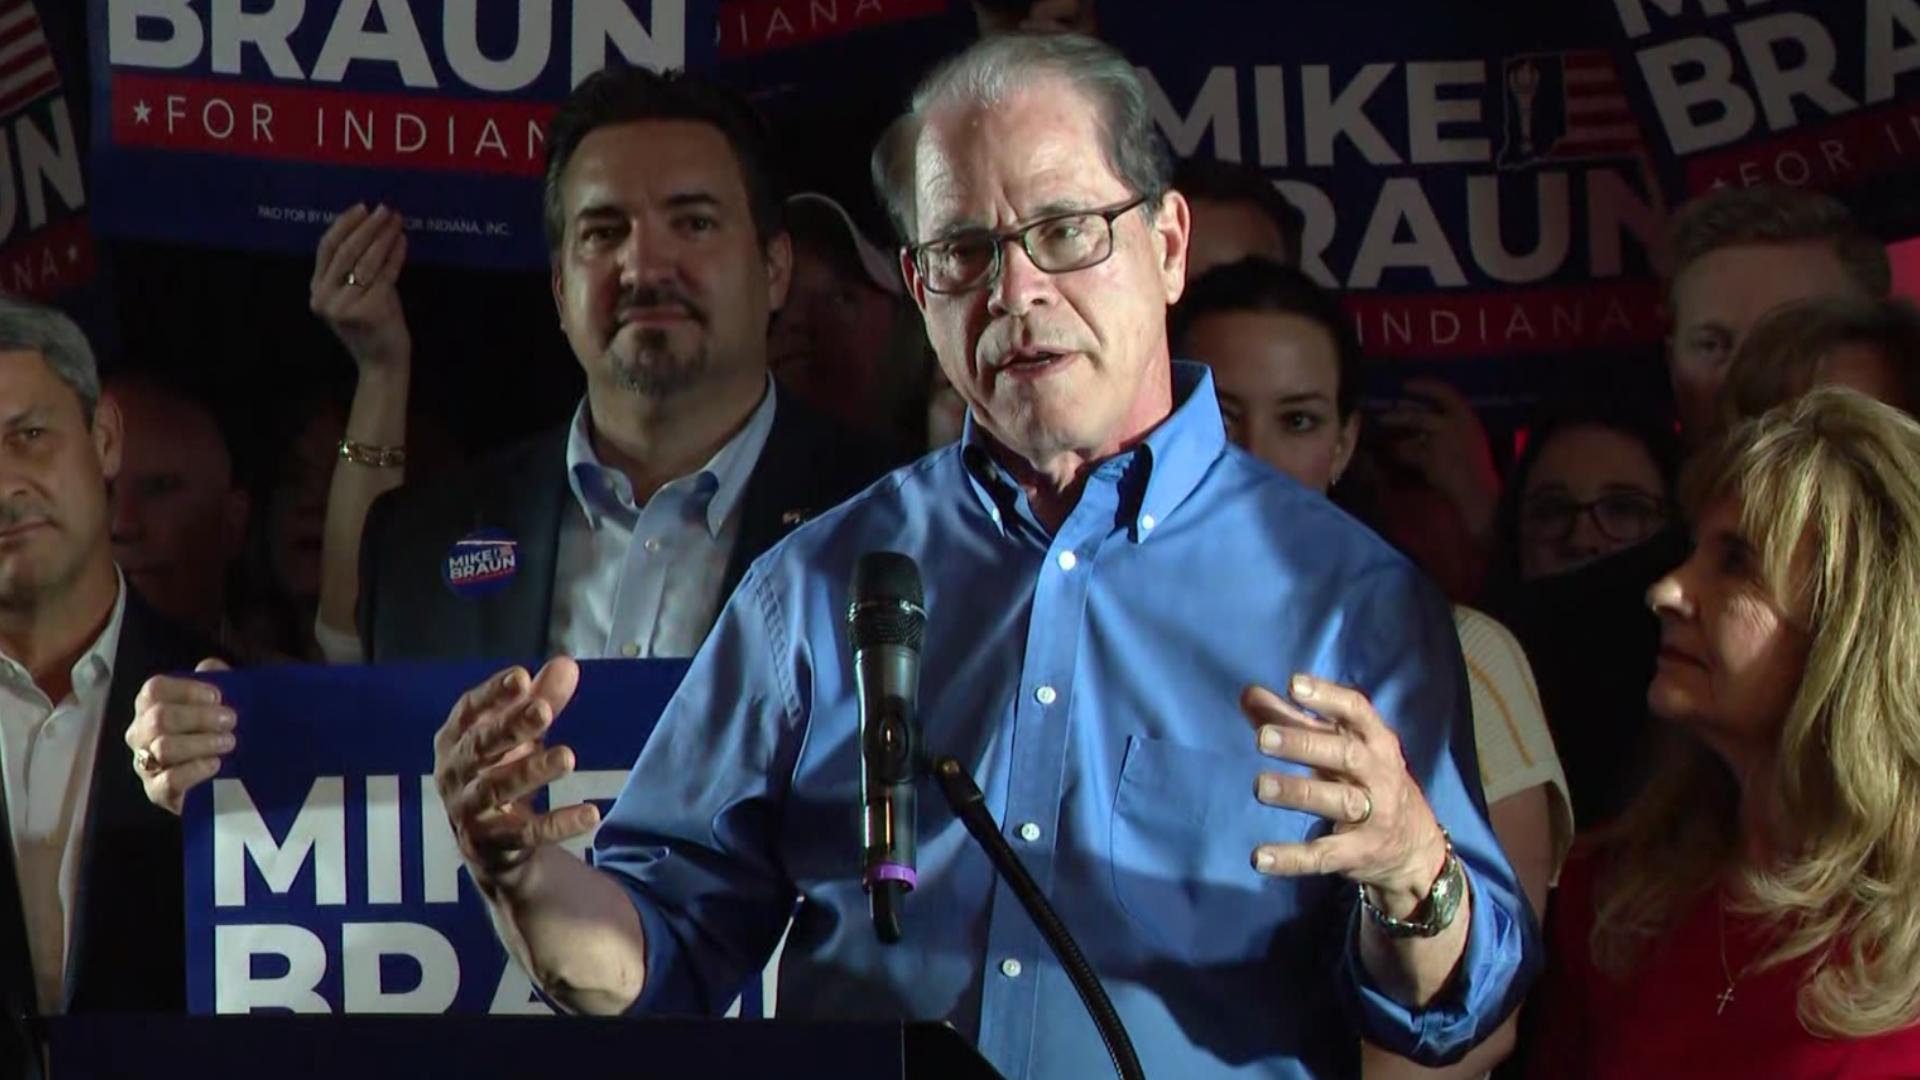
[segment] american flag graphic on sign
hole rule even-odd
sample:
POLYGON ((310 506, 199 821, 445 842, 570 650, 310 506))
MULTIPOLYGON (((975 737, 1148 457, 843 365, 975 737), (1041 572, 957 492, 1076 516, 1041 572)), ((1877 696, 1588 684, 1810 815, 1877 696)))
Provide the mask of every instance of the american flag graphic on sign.
POLYGON ((1504 100, 1505 132, 1499 163, 1503 168, 1518 168, 1543 162, 1635 156, 1644 148, 1639 126, 1610 55, 1601 49, 1508 57, 1503 66, 1501 85, 1504 100))
POLYGON ((51 50, 33 0, 0 0, 0 118, 8 117, 59 88, 60 80, 51 50))

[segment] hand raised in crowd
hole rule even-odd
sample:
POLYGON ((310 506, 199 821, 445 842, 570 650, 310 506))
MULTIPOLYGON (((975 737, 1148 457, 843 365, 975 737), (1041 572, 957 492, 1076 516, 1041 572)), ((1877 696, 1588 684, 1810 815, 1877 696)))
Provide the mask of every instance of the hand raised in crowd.
POLYGON ((1331 833, 1305 842, 1266 844, 1254 850, 1254 865, 1260 872, 1277 876, 1336 874, 1373 888, 1375 904, 1392 917, 1404 918, 1422 903, 1446 862, 1446 842, 1441 827, 1405 763, 1398 737, 1381 719, 1366 696, 1356 690, 1297 674, 1291 685, 1291 696, 1310 705, 1316 716, 1262 687, 1249 687, 1241 697, 1241 710, 1257 725, 1256 740, 1263 755, 1311 767, 1312 777, 1276 772, 1261 773, 1256 780, 1256 797, 1265 804, 1314 814, 1334 822, 1331 833))
POLYGON ((599 809, 589 802, 541 814, 532 808, 531 795, 575 769, 574 753, 564 746, 548 747, 544 740, 555 718, 572 697, 578 685, 579 667, 572 659, 562 656, 549 661, 532 677, 522 666, 509 668, 463 694, 434 738, 435 782, 463 857, 483 893, 505 882, 541 848, 591 832, 599 823, 599 809))
POLYGON ((310 309, 330 326, 361 370, 402 368, 411 360, 411 341, 397 286, 407 253, 403 215, 383 205, 370 210, 358 203, 340 215, 325 232, 318 246, 310 289, 310 309))
POLYGON ((1484 544, 1491 534, 1501 488, 1486 432, 1470 403, 1449 384, 1440 379, 1416 378, 1404 383, 1405 395, 1418 401, 1381 413, 1372 421, 1377 427, 1394 431, 1399 436, 1383 440, 1387 459, 1417 474, 1452 503, 1475 541, 1484 544))
MULTIPOLYGON (((201 680, 163 675, 150 678, 136 695, 134 719, 125 734, 125 741, 133 756, 133 766, 151 803, 179 815, 188 791, 218 774, 223 756, 234 749, 237 714, 223 703, 218 687, 201 680)), ((197 664, 195 672, 227 671, 229 665, 210 657, 197 664)))

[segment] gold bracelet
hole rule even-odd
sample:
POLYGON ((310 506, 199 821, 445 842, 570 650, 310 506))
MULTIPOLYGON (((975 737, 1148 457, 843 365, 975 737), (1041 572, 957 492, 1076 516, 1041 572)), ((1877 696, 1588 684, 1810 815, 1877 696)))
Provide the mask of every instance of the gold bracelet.
POLYGON ((406 450, 404 446, 380 446, 361 443, 349 438, 343 438, 339 445, 338 456, 342 461, 374 468, 397 468, 406 465, 406 450))

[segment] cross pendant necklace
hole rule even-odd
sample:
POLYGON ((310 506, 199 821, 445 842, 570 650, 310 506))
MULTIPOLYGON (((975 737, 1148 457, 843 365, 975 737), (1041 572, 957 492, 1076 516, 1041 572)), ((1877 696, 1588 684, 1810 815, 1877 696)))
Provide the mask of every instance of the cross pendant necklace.
MULTIPOLYGON (((1738 979, 1732 972, 1727 958, 1726 943, 1726 935, 1725 900, 1717 900, 1719 959, 1725 981, 1725 987, 1717 996, 1716 1016, 1722 1015, 1735 996, 1735 985, 1738 979)), ((1741 974, 1746 973, 1744 967, 1741 974)))

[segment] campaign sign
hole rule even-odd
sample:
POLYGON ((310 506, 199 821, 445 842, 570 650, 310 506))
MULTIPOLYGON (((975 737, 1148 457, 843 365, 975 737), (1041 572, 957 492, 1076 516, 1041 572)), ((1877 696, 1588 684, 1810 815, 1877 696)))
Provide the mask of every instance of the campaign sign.
POLYGON ((1610 382, 1625 378, 1631 365, 1650 384, 1662 331, 1655 266, 1668 208, 1605 33, 1576 5, 1503 0, 1451 5, 1387 2, 1246 5, 1235 0, 1191 0, 1172 18, 1157 5, 1101 4, 1099 29, 1140 66, 1156 121, 1177 155, 1241 162, 1264 171, 1302 215, 1302 269, 1341 291, 1368 355, 1385 361, 1380 375, 1444 374, 1488 409, 1546 392, 1570 359, 1606 367, 1610 382))
POLYGON ((1920 170, 1920 0, 1611 0, 1612 27, 1630 91, 1644 114, 1669 183, 1683 193, 1764 183, 1831 191, 1843 195, 1863 219, 1890 237, 1920 231, 1920 196, 1915 195, 1915 173, 1920 170))
POLYGON ((88 221, 83 142, 77 136, 69 98, 57 61, 57 51, 34 0, 0 0, 0 292, 49 300, 90 281, 95 274, 95 253, 88 221))
POLYGON ((94 148, 100 227, 124 235, 206 245, 311 252, 327 222, 356 201, 384 201, 404 213, 414 257, 474 266, 519 267, 546 265, 538 196, 547 121, 572 87, 613 60, 658 69, 709 66, 715 40, 712 0, 271 0, 249 3, 184 0, 90 0, 94 148))
MULTIPOLYGON (((266 667, 211 676, 240 717, 236 746, 217 778, 192 793, 184 813, 189 1009, 194 1014, 265 1012, 526 1014, 550 1012, 497 939, 486 909, 463 866, 432 776, 434 735, 461 694, 500 669, 500 663, 483 662, 342 667, 298 666, 266 667)), ((556 720, 549 742, 573 748, 578 768, 535 800, 548 808, 585 802, 610 803, 688 666, 684 661, 584 661, 578 694, 556 720)), ((569 846, 582 855, 589 841, 584 837, 569 846)))

